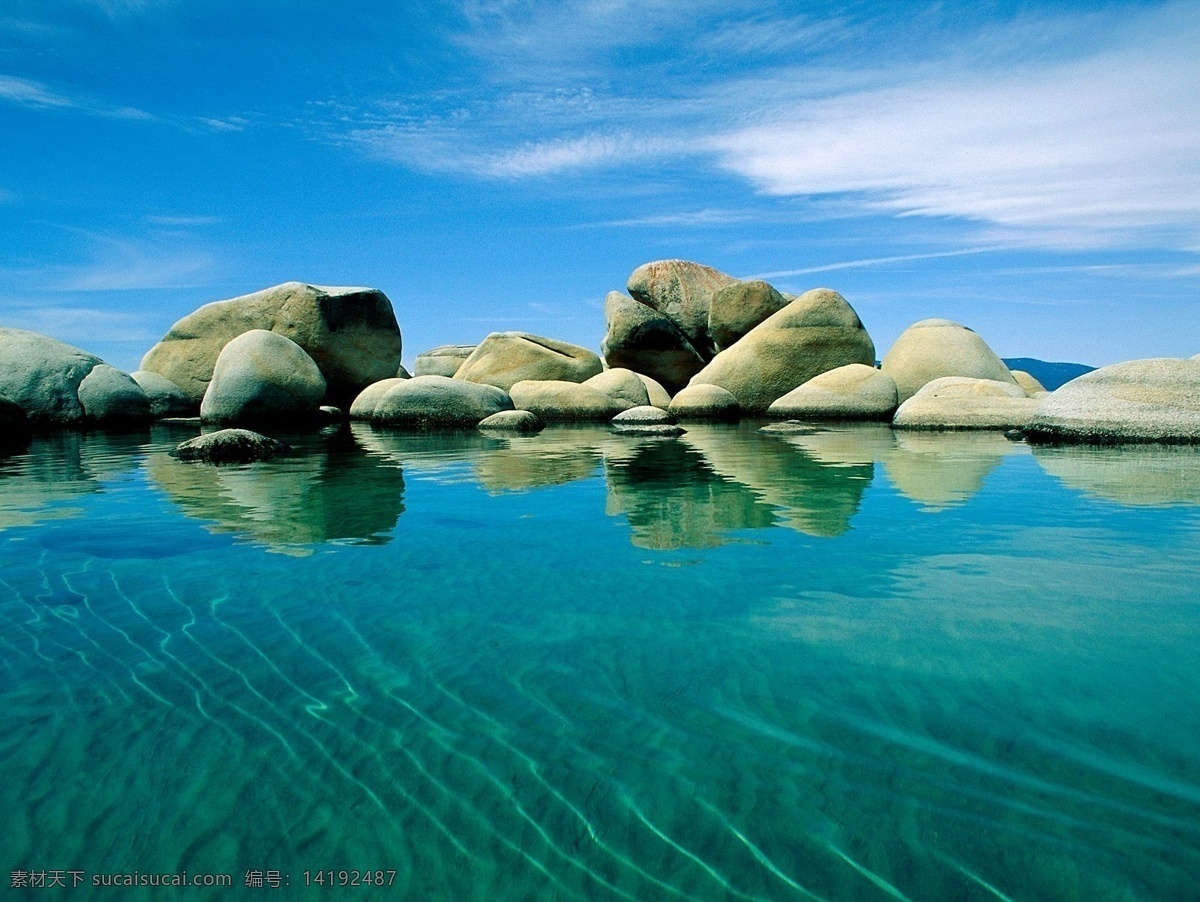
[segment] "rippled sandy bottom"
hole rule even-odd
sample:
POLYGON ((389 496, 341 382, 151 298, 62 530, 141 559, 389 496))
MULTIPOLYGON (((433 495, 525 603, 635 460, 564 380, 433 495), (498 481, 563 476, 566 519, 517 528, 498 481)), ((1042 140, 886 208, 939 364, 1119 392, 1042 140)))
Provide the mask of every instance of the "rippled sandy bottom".
MULTIPOLYGON (((955 507, 913 502, 879 466, 870 467, 843 533, 740 526, 720 532, 724 544, 643 541, 672 527, 646 512, 679 507, 664 494, 614 505, 614 464, 549 487, 504 492, 435 454, 404 466, 403 502, 383 545, 315 541, 281 554, 186 515, 142 464, 69 501, 75 515, 35 516, 0 533, 0 864, 14 869, 229 872, 240 889, 246 870, 279 870, 298 886, 306 869, 383 869, 397 872, 388 899, 1191 899, 1200 883, 1200 519, 1194 506, 1132 507, 1094 499, 1049 476, 1024 451, 1005 458, 976 495, 955 507)), ((380 483, 368 480, 329 501, 343 513, 379 504, 380 483)), ((846 503, 841 483, 826 501, 810 478, 807 511, 846 503)), ((712 475, 659 489, 713 495, 712 475)), ((228 898, 228 891, 188 890, 180 898, 228 898)), ((768 506, 779 479, 750 493, 768 506)), ((148 888, 120 898, 166 898, 148 888)))

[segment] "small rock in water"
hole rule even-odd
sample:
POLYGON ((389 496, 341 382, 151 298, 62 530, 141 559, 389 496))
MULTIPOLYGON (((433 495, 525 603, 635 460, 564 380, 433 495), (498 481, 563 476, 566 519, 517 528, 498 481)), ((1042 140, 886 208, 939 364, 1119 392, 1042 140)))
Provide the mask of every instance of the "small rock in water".
POLYGON ((479 422, 477 428, 486 431, 502 431, 524 433, 535 433, 540 431, 545 427, 540 417, 530 411, 524 410, 504 410, 490 415, 479 422))
POLYGON ((622 412, 613 417, 612 422, 613 426, 654 425, 672 425, 676 424, 676 419, 664 410, 655 406, 641 405, 622 412))
POLYGON ((685 434, 687 430, 677 425, 669 423, 657 423, 617 422, 613 421, 612 426, 614 432, 621 435, 659 437, 673 437, 685 434))
POLYGON ((173 456, 186 461, 200 461, 212 463, 238 463, 269 460, 292 449, 289 445, 248 430, 232 428, 203 435, 182 443, 169 453, 173 456))
POLYGON ((759 429, 759 432, 770 434, 791 435, 812 435, 817 434, 823 430, 798 420, 787 420, 783 422, 770 424, 759 429))
POLYGON ((1009 429, 1003 433, 1005 438, 1013 442, 1024 442, 1027 437, 1025 431, 1021 429, 1009 429))

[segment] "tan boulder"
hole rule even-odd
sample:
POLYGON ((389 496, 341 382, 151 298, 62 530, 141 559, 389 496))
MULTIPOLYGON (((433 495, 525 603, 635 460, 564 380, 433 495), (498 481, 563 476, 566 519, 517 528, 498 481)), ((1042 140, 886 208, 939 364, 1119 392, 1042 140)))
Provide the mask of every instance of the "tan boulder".
POLYGON ((719 354, 690 381, 689 385, 709 384, 723 387, 735 396, 743 410, 750 413, 765 413, 774 401, 820 373, 852 363, 874 364, 874 346, 855 311, 839 293, 822 288, 809 291, 759 324, 733 346, 719 354))
POLYGON ((1141 442, 1200 443, 1200 360, 1174 358, 1152 358, 1129 361, 1100 368, 1075 379, 1040 400, 1027 430, 1031 441, 1104 443, 1141 442))
POLYGON ((454 375, 455 379, 492 385, 507 391, 518 382, 529 380, 545 381, 549 380, 579 383, 603 371, 599 356, 584 347, 522 332, 509 331, 489 334, 461 365, 454 375))
POLYGON ((742 411, 736 397, 729 391, 716 385, 704 384, 694 384, 685 388, 675 395, 667 409, 668 413, 682 419, 711 419, 734 420, 740 418, 742 411))
POLYGON ((453 377, 462 364, 476 349, 477 345, 446 345, 433 348, 418 355, 414 360, 413 376, 434 375, 453 377))
POLYGON ((532 411, 544 420, 609 420, 617 414, 636 405, 617 399, 591 386, 578 383, 558 380, 526 380, 513 385, 510 393, 515 409, 532 411))
POLYGON ((641 373, 635 373, 646 388, 650 405, 661 408, 665 410, 669 406, 671 399, 671 395, 664 386, 652 378, 641 373))
POLYGON ((898 405, 896 384, 890 377, 871 366, 854 362, 822 373, 773 402, 768 409, 768 415, 784 417, 845 419, 889 419, 898 405))
POLYGON ((1010 370, 1011 374, 1018 385, 1031 397, 1047 393, 1048 391, 1036 378, 1026 371, 1020 370, 1010 370))
POLYGON ((702 369, 707 359, 695 347, 676 322, 670 316, 614 290, 607 295, 605 303, 606 333, 601 345, 601 350, 608 365, 615 368, 627 368, 647 376, 662 384, 667 391, 674 392, 685 386, 690 378, 702 369))
POLYGON ((627 282, 627 289, 633 298, 671 318, 705 359, 712 357, 713 345, 708 332, 711 303, 714 293, 737 280, 711 267, 688 261, 672 259, 646 263, 634 270, 627 282))
POLYGON ((349 416, 353 419, 371 419, 380 400, 393 388, 408 380, 400 377, 392 377, 375 382, 363 389, 353 402, 349 411, 349 416))
POLYGON ((958 376, 1017 384, 1007 366, 974 331, 957 323, 943 319, 928 319, 913 324, 899 336, 882 361, 881 371, 895 379, 901 404, 909 399, 925 384, 941 377, 958 376))
POLYGON ((587 380, 583 384, 601 391, 617 400, 636 406, 649 405, 650 401, 647 386, 637 374, 628 369, 618 367, 609 369, 587 380))
POLYGON ((717 349, 723 350, 728 348, 767 318, 791 302, 767 282, 759 280, 732 283, 716 291, 712 297, 709 318, 708 334, 717 349))
POLYGON ((143 357, 140 369, 159 374, 182 388, 194 402, 199 402, 207 388, 219 353, 232 339, 256 328, 275 332, 295 342, 313 359, 326 382, 329 402, 344 405, 370 383, 396 375, 400 366, 402 338, 390 300, 380 291, 368 288, 336 288, 289 282, 244 296, 207 304, 175 323, 161 341, 143 357))
POLYGON ((895 428, 920 429, 996 429, 1025 428, 1038 404, 1014 383, 954 376, 939 378, 928 383, 897 409, 893 422, 895 428))

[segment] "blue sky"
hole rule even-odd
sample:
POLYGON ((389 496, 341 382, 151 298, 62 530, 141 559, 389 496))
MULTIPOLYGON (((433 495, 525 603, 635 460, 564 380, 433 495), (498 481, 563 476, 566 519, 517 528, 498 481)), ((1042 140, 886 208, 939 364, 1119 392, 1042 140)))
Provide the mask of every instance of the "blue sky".
POLYGON ((1143 356, 1192 356, 1200 347, 1200 3, 800 3, 711 0, 512 0, 403 3, 380 0, 1 0, 0 26, 0 324, 50 333, 130 370, 171 323, 200 304, 290 280, 379 287, 392 299, 405 336, 405 360, 438 343, 473 343, 492 330, 520 329, 598 347, 603 331, 603 297, 643 261, 681 256, 797 293, 819 285, 837 289, 856 307, 882 355, 907 324, 935 315, 974 327, 1000 354, 1101 364, 1143 356))

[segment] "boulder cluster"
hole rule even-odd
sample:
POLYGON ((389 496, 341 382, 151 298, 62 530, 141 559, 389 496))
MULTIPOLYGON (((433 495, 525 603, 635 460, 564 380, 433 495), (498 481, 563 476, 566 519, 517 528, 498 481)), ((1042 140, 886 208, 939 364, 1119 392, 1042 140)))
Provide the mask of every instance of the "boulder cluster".
POLYGON ((875 345, 856 312, 841 294, 824 287, 791 296, 760 280, 741 281, 705 265, 681 260, 661 260, 641 265, 605 301, 605 332, 599 354, 581 346, 523 332, 493 332, 476 345, 439 346, 417 356, 412 376, 401 365, 402 336, 390 300, 376 289, 323 287, 294 282, 203 306, 177 322, 143 358, 139 371, 126 375, 84 351, 34 333, 0 327, 0 444, 12 445, 32 430, 53 426, 126 425, 167 417, 194 417, 218 427, 315 422, 341 416, 397 428, 478 427, 487 431, 536 432, 548 421, 611 421, 615 432, 639 436, 678 435, 687 421, 767 417, 800 422, 853 419, 890 422, 894 428, 1017 430, 1032 442, 1200 442, 1200 358, 1132 361, 1096 370, 1050 393, 1026 372, 1011 371, 975 331, 945 319, 925 319, 906 329, 878 364, 875 345))

